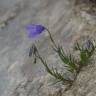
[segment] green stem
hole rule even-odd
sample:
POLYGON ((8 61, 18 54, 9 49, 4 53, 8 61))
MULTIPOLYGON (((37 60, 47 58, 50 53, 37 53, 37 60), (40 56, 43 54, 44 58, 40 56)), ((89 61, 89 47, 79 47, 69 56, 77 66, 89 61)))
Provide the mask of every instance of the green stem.
POLYGON ((47 31, 49 35, 51 41, 55 47, 55 50, 59 49, 58 48, 54 40, 51 35, 50 31, 46 28, 47 31))
POLYGON ((64 78, 61 74, 57 72, 58 71, 54 69, 52 70, 50 69, 47 64, 40 55, 38 51, 38 48, 37 50, 37 54, 34 55, 37 57, 38 57, 45 67, 48 73, 50 74, 57 79, 61 81, 69 83, 68 82, 70 83, 74 81, 71 80, 68 80, 64 78))

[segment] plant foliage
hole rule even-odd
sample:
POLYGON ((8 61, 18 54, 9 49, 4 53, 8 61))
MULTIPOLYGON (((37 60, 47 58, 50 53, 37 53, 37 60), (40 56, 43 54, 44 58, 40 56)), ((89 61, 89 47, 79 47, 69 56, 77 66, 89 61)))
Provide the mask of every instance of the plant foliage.
MULTIPOLYGON (((74 46, 75 51, 79 51, 79 54, 80 60, 76 60, 76 58, 70 53, 71 54, 66 54, 62 46, 60 45, 57 46, 57 45, 51 35, 50 31, 47 29, 46 30, 48 31, 50 39, 53 45, 53 48, 60 58, 64 64, 67 70, 73 74, 77 74, 74 76, 74 80, 72 80, 64 77, 66 77, 63 73, 58 71, 57 68, 52 67, 52 68, 49 67, 47 63, 42 57, 39 53, 39 52, 35 44, 34 43, 30 49, 29 56, 33 56, 34 58, 34 62, 35 64, 38 58, 40 61, 41 61, 45 68, 47 72, 55 78, 58 82, 63 81, 61 82, 66 82, 70 84, 72 84, 72 83, 76 78, 83 66, 86 66, 88 62, 92 56, 95 51, 96 47, 95 42, 92 40, 87 40, 84 44, 80 45, 77 41, 76 44, 74 46)), ((70 79, 70 76, 69 77, 70 79)))

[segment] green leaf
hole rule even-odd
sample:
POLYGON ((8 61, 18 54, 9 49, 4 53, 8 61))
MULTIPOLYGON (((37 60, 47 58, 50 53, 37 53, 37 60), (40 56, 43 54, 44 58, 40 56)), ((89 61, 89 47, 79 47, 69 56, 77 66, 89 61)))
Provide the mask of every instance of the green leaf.
POLYGON ((76 70, 76 64, 75 66, 76 61, 73 55, 69 54, 70 55, 66 55, 62 47, 60 47, 62 46, 58 47, 58 51, 57 52, 60 58, 66 66, 67 64, 71 71, 72 69, 72 71, 76 70))
POLYGON ((81 52, 80 55, 80 57, 82 61, 86 61, 86 60, 88 57, 86 52, 81 52))

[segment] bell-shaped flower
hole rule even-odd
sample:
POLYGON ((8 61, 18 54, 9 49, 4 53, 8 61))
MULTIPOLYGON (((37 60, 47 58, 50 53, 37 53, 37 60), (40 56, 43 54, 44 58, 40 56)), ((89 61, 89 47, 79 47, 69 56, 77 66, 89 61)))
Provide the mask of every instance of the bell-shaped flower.
POLYGON ((46 28, 43 26, 39 24, 27 24, 25 27, 27 31, 27 34, 29 38, 33 38, 37 36, 43 32, 46 28))

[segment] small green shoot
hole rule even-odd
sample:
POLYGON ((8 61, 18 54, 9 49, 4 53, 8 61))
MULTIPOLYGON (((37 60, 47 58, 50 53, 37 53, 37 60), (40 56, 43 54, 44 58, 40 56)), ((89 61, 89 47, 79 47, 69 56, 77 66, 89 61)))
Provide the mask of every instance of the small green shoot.
POLYGON ((46 60, 45 62, 39 53, 37 48, 34 43, 32 47, 33 49, 33 53, 31 54, 35 55, 35 59, 40 59, 40 60, 45 67, 45 68, 47 72, 58 80, 58 82, 61 81, 64 83, 65 82, 69 82, 70 81, 71 83, 71 80, 69 80, 65 78, 64 79, 63 73, 58 72, 57 69, 52 67, 53 68, 49 68, 48 63, 47 65, 46 60))
POLYGON ((79 73, 83 66, 86 66, 90 60, 90 59, 95 51, 96 47, 95 42, 92 40, 87 40, 81 47, 80 44, 77 42, 74 48, 75 50, 80 52, 79 57, 80 55, 80 61, 78 63, 79 67, 78 68, 77 73, 79 73))
POLYGON ((74 57, 71 53, 68 55, 66 55, 63 48, 61 48, 63 47, 59 45, 57 46, 54 40, 51 35, 50 31, 47 29, 47 31, 48 31, 51 42, 52 42, 54 51, 56 52, 64 64, 67 65, 68 70, 72 72, 76 71, 77 69, 76 63, 77 59, 76 61, 74 57))

